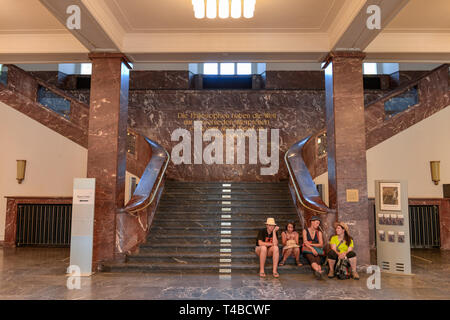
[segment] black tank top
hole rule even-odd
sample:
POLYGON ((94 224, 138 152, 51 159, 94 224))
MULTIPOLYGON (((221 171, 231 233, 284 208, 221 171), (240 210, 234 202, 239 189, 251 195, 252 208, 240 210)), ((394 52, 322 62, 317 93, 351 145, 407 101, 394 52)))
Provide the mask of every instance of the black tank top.
POLYGON ((307 241, 311 241, 313 243, 317 243, 317 244, 319 243, 318 238, 318 232, 320 231, 317 231, 316 230, 315 235, 314 239, 312 239, 308 229, 306 229, 307 233, 307 241))

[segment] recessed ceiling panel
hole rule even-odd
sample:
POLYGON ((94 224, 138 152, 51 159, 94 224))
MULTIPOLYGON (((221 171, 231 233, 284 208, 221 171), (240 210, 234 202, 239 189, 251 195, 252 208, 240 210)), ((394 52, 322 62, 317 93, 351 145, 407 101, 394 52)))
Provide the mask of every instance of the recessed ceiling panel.
POLYGON ((62 24, 37 0, 0 0, 0 33, 69 33, 62 24))
POLYGON ((195 19, 191 0, 165 0, 161 1, 151 0, 107 0, 111 10, 128 32, 136 33, 143 32, 206 32, 210 31, 245 32, 269 31, 274 32, 325 32, 346 0, 257 0, 254 18, 250 19, 241 18, 236 20, 231 18, 225 19, 195 19))
POLYGON ((411 0, 393 20, 389 24, 384 31, 387 32, 444 32, 450 32, 450 0, 411 0))

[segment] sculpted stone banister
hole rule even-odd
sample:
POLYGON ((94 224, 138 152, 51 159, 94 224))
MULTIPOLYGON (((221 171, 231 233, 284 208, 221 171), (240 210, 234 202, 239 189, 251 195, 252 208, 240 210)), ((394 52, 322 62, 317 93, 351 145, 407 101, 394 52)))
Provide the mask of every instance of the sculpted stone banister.
POLYGON ((314 182, 304 160, 303 150, 306 143, 312 137, 310 136, 291 146, 285 155, 285 161, 289 172, 290 178, 296 194, 297 199, 303 208, 312 214, 321 215, 331 213, 335 213, 335 210, 328 208, 321 198, 314 182))
POLYGON ((139 212, 144 210, 151 205, 154 200, 159 188, 170 160, 170 156, 166 150, 160 145, 144 136, 145 141, 149 144, 152 150, 152 156, 140 179, 140 181, 135 191, 125 207, 124 210, 132 215, 137 215, 139 212))
MULTIPOLYGON (((428 80, 424 79, 433 75, 439 75, 441 72, 444 76, 448 76, 449 68, 450 64, 443 64, 431 70, 426 72, 419 77, 405 83, 394 89, 387 94, 365 105, 366 109, 378 103, 387 101, 392 98, 402 93, 424 81, 430 82, 438 80, 439 83, 445 84, 445 81, 440 81, 441 79, 437 79, 433 78, 428 80)), ((448 80, 447 83, 448 86, 448 80)))

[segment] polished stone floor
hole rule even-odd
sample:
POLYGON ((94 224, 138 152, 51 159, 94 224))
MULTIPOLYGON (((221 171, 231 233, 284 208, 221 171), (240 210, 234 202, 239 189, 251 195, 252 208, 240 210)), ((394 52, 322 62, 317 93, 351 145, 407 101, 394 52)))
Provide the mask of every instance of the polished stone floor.
POLYGON ((232 275, 230 279, 220 279, 218 275, 196 275, 188 274, 182 275, 138 273, 131 274, 121 273, 99 273, 87 278, 81 278, 81 288, 70 290, 66 287, 67 279, 65 271, 69 264, 69 249, 22 248, 8 249, 0 247, 0 299, 77 299, 158 299, 171 300, 178 299, 213 300, 254 299, 258 300, 329 299, 450 299, 450 252, 435 250, 414 250, 412 254, 413 270, 414 276, 398 276, 381 274, 381 289, 368 290, 367 285, 368 274, 360 273, 361 281, 329 279, 319 281, 309 274, 282 274, 278 280, 269 275, 264 279, 259 278, 255 266, 255 274, 243 275, 232 275))

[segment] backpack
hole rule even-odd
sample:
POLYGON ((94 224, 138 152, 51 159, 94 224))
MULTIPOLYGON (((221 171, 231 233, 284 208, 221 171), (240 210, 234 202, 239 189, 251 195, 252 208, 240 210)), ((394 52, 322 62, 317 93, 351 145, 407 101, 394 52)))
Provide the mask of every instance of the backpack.
POLYGON ((337 277, 337 278, 341 280, 350 279, 351 275, 350 268, 351 270, 350 264, 347 258, 343 258, 345 259, 338 259, 338 261, 335 268, 335 274, 337 277))
MULTIPOLYGON (((351 268, 349 260, 348 260, 346 256, 344 259, 338 259, 338 260, 335 267, 335 274, 337 278, 341 280, 350 279, 351 277, 351 268)), ((342 240, 337 247, 338 250, 339 246, 342 244, 342 240)))

